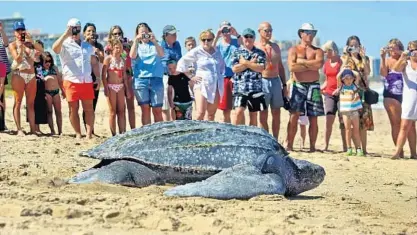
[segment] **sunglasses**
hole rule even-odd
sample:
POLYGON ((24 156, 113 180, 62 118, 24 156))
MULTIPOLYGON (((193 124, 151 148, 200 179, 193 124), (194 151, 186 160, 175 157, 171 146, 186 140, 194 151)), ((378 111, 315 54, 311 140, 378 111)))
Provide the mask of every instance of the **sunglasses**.
POLYGON ((412 57, 416 57, 417 55, 417 49, 412 49, 414 50, 409 50, 409 51, 408 55, 412 57))
POLYGON ((114 36, 121 36, 123 34, 121 32, 117 32, 115 33, 111 34, 114 36))
POLYGON ((303 30, 303 34, 304 33, 311 35, 314 35, 315 33, 315 31, 313 30, 303 30))
POLYGON ((45 63, 52 63, 52 60, 45 60, 45 63))
POLYGON ((262 30, 266 33, 272 33, 273 31, 273 29, 264 29, 262 30))
POLYGON ((213 41, 213 38, 209 38, 211 39, 201 39, 202 42, 209 42, 213 41))
POLYGON ((255 37, 252 35, 244 35, 244 38, 248 39, 252 39, 255 37))

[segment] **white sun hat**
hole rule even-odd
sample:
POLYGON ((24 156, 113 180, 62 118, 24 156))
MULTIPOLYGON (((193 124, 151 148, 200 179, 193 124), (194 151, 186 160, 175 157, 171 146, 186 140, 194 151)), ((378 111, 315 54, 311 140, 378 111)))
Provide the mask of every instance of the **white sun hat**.
POLYGON ((301 32, 305 30, 315 31, 314 32, 314 36, 317 32, 317 30, 315 29, 313 24, 309 23, 303 23, 301 27, 300 27, 298 31, 298 35, 301 39, 301 32))

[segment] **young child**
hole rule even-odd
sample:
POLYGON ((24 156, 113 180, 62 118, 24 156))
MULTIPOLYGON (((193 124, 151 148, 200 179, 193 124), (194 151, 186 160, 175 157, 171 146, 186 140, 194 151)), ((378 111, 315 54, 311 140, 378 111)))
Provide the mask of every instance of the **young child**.
POLYGON ((123 133, 126 131, 125 98, 125 90, 126 90, 126 95, 129 99, 132 95, 129 89, 126 89, 128 87, 128 80, 126 74, 126 69, 125 60, 121 56, 123 51, 123 47, 122 43, 119 39, 115 38, 109 41, 111 48, 111 55, 110 55, 104 59, 102 71, 102 78, 104 89, 105 96, 107 97, 110 111, 110 117, 109 119, 110 129, 113 136, 116 135, 116 115, 119 129, 119 133, 123 133))
MULTIPOLYGON (((305 144, 306 132, 306 128, 308 124, 309 126, 309 120, 307 115, 305 111, 304 115, 300 115, 298 121, 298 122, 300 129, 300 135, 301 139, 300 140, 300 144, 301 148, 304 148, 305 144)), ((292 86, 294 81, 292 73, 291 72, 290 78, 287 82, 287 88, 289 97, 291 97, 292 90, 292 86)))
POLYGON ((341 79, 341 87, 335 91, 339 94, 340 101, 339 102, 339 110, 342 116, 345 128, 345 132, 347 144, 347 155, 350 156, 354 155, 351 143, 353 138, 353 140, 356 150, 356 156, 364 156, 361 146, 360 135, 360 114, 359 112, 362 108, 362 103, 359 94, 359 89, 354 82, 360 80, 359 74, 355 71, 345 68, 338 74, 338 79, 341 79))
MULTIPOLYGON (((196 47, 196 41, 194 37, 190 36, 185 39, 185 47, 187 51, 187 52, 191 50, 196 47)), ((186 74, 191 78, 195 76, 196 64, 197 63, 193 63, 193 64, 189 66, 189 74, 186 74)), ((194 100, 193 88, 193 84, 190 84, 190 94, 192 99, 194 100)), ((196 109, 195 100, 194 102, 194 109, 196 109)))
POLYGON ((192 106, 193 100, 190 94, 189 84, 190 80, 184 73, 180 73, 176 71, 176 65, 177 65, 175 60, 171 60, 167 62, 167 65, 169 73, 168 84, 169 85, 168 90, 168 100, 171 107, 174 111, 173 120, 192 120, 192 106))

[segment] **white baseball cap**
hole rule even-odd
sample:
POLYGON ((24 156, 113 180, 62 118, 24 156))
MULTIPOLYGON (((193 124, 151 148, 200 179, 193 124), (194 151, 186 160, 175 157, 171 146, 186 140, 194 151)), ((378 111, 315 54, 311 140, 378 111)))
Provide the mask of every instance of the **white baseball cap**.
POLYGON ((75 18, 72 18, 68 21, 67 26, 75 27, 80 26, 81 28, 81 23, 79 19, 75 18))
POLYGON ((301 27, 300 27, 298 31, 298 35, 301 39, 301 32, 305 30, 314 31, 314 36, 317 32, 317 30, 315 29, 313 24, 309 23, 303 23, 301 27))

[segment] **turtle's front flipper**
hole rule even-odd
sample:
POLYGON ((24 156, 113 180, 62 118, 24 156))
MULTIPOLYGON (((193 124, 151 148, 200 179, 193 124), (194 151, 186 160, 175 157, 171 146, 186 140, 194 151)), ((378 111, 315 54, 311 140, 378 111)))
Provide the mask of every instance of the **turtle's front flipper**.
POLYGON ((165 192, 165 195, 170 196, 197 196, 220 199, 247 199, 258 195, 269 194, 279 194, 284 195, 286 187, 284 181, 278 174, 269 173, 267 174, 262 173, 257 167, 249 165, 239 165, 226 169, 219 173, 203 181, 179 186, 172 188, 165 192))
POLYGON ((126 160, 119 160, 111 162, 107 165, 105 160, 96 167, 80 173, 76 175, 76 176, 69 180, 69 183, 88 183, 97 182, 113 184, 118 184, 128 186, 143 187, 158 183, 159 179, 158 174, 153 171, 145 166, 138 163, 126 160))

